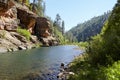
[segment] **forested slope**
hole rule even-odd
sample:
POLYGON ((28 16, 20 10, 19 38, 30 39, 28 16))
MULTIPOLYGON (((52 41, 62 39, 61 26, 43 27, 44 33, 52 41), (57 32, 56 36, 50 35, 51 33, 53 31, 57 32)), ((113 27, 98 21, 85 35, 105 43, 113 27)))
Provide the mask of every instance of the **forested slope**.
POLYGON ((85 41, 88 40, 91 36, 95 36, 95 35, 99 34, 105 22, 108 18, 110 14, 110 12, 106 12, 108 13, 104 13, 104 14, 100 16, 94 17, 91 19, 83 23, 79 24, 71 29, 67 32, 66 33, 67 38, 71 41, 73 42, 74 41, 79 41, 77 42, 81 41, 85 41))

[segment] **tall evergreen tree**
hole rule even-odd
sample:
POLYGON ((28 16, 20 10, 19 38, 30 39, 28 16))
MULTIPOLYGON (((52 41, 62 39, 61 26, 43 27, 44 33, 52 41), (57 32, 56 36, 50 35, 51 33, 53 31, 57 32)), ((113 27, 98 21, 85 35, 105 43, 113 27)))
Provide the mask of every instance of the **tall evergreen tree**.
POLYGON ((38 8, 37 13, 38 15, 43 17, 44 16, 43 13, 43 5, 42 7, 43 0, 38 0, 37 4, 36 2, 37 6, 37 10, 38 8))
POLYGON ((46 3, 44 1, 43 3, 43 15, 45 16, 46 7, 46 3))
POLYGON ((93 41, 92 39, 90 46, 89 44, 91 50, 89 51, 88 52, 89 56, 91 59, 91 64, 97 65, 96 64, 102 65, 106 65, 111 64, 115 61, 116 61, 120 60, 120 0, 118 0, 118 1, 113 10, 108 20, 104 26, 102 30, 101 34, 95 37, 93 37, 93 41))
POLYGON ((37 13, 37 9, 36 0, 33 0, 33 3, 30 4, 31 8, 31 10, 35 13, 37 13))
POLYGON ((113 60, 117 61, 115 60, 120 60, 120 56, 119 58, 120 54, 120 0, 118 0, 116 5, 115 6, 109 19, 108 22, 107 26, 105 26, 106 29, 103 35, 103 40, 105 41, 105 45, 104 45, 106 48, 106 53, 112 57, 113 59, 113 60))
POLYGON ((61 18, 59 14, 57 14, 54 22, 54 26, 62 27, 61 26, 61 18))
POLYGON ((45 8, 46 6, 44 1, 42 0, 33 0, 33 3, 30 4, 31 8, 32 11, 42 17, 45 15, 45 8))
POLYGON ((62 35, 64 35, 65 31, 65 24, 63 20, 62 22, 62 35))

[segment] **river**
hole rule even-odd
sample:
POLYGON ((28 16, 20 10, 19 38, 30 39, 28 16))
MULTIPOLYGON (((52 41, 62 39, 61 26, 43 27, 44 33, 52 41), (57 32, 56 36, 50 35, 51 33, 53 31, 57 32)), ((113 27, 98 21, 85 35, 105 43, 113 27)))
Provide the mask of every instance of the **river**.
POLYGON ((82 50, 80 50, 74 49, 78 47, 77 46, 71 45, 68 45, 64 46, 60 46, 48 47, 44 47, 28 50, 13 52, 6 53, 2 54, 0 54, 0 80, 29 80, 33 78, 36 78, 33 80, 57 80, 56 77, 57 73, 59 73, 60 64, 63 63, 67 64, 71 62, 74 58, 74 56, 76 56, 82 53, 82 50))

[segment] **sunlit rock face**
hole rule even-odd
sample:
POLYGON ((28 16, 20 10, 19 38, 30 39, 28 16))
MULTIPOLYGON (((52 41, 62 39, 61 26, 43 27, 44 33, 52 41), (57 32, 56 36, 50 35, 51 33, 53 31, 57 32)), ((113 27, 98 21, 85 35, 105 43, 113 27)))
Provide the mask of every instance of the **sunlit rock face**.
POLYGON ((1 4, 0 7, 0 30, 16 31, 15 30, 17 29, 19 22, 19 20, 17 18, 17 10, 13 2, 12 1, 2 0, 4 1, 1 0, 0 3, 1 4))
POLYGON ((34 29, 35 31, 35 33, 43 44, 43 46, 49 46, 58 45, 58 42, 56 38, 52 36, 51 30, 52 30, 50 25, 50 21, 43 17, 38 17, 36 20, 36 24, 34 29))
MULTIPOLYGON (((29 44, 36 43, 38 41, 36 37, 35 39, 31 37, 31 42, 25 40, 21 34, 20 36, 17 32, 18 27, 22 27, 20 28, 28 30, 31 34, 32 34, 37 36, 39 40, 43 43, 43 46, 50 46, 58 44, 57 39, 53 37, 51 32, 52 30, 50 26, 50 22, 47 18, 43 17, 40 17, 36 14, 29 10, 30 9, 26 6, 18 3, 13 0, 0 0, 0 30, 4 32, 3 30, 5 30, 5 33, 9 33, 13 38, 8 39, 10 42, 8 43, 7 42, 6 38, 2 40, 4 41, 4 42, 8 44, 8 45, 7 47, 3 47, 3 49, 5 48, 4 52, 5 51, 10 50, 9 48, 9 43, 10 43, 10 46, 11 44, 13 48, 15 45, 15 50, 18 49, 26 49, 26 48, 29 44), (17 42, 20 43, 22 44, 17 44, 17 42), (13 33, 14 31, 14 35, 13 33), (7 31, 9 32, 6 32, 7 31), (13 43, 14 42, 16 43, 13 43)), ((5 44, 1 44, 2 42, 0 44, 2 46, 5 44)))
POLYGON ((46 18, 42 17, 38 17, 36 20, 36 22, 35 31, 38 36, 45 37, 46 38, 51 35, 50 30, 50 24, 48 20, 46 18))
POLYGON ((18 18, 19 20, 20 18, 20 23, 21 27, 26 29, 32 34, 34 34, 34 28, 36 21, 37 15, 36 15, 30 11, 27 11, 23 9, 17 8, 18 14, 17 12, 18 18))

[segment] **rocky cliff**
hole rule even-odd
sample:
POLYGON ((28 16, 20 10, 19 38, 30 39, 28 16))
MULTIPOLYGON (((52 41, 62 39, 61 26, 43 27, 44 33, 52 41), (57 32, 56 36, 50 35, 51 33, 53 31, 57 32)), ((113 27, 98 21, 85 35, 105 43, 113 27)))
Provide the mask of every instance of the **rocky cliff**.
POLYGON ((36 46, 34 45, 37 44, 41 42, 43 45, 44 46, 50 46, 58 44, 57 40, 51 35, 51 30, 49 21, 45 18, 44 17, 40 17, 31 11, 30 12, 29 8, 24 5, 18 3, 12 0, 0 0, 0 51, 2 52, 13 51, 25 49, 30 49, 36 46), (30 32, 31 35, 30 40, 28 40, 22 35, 17 32, 18 27, 22 29, 24 29, 30 32))

